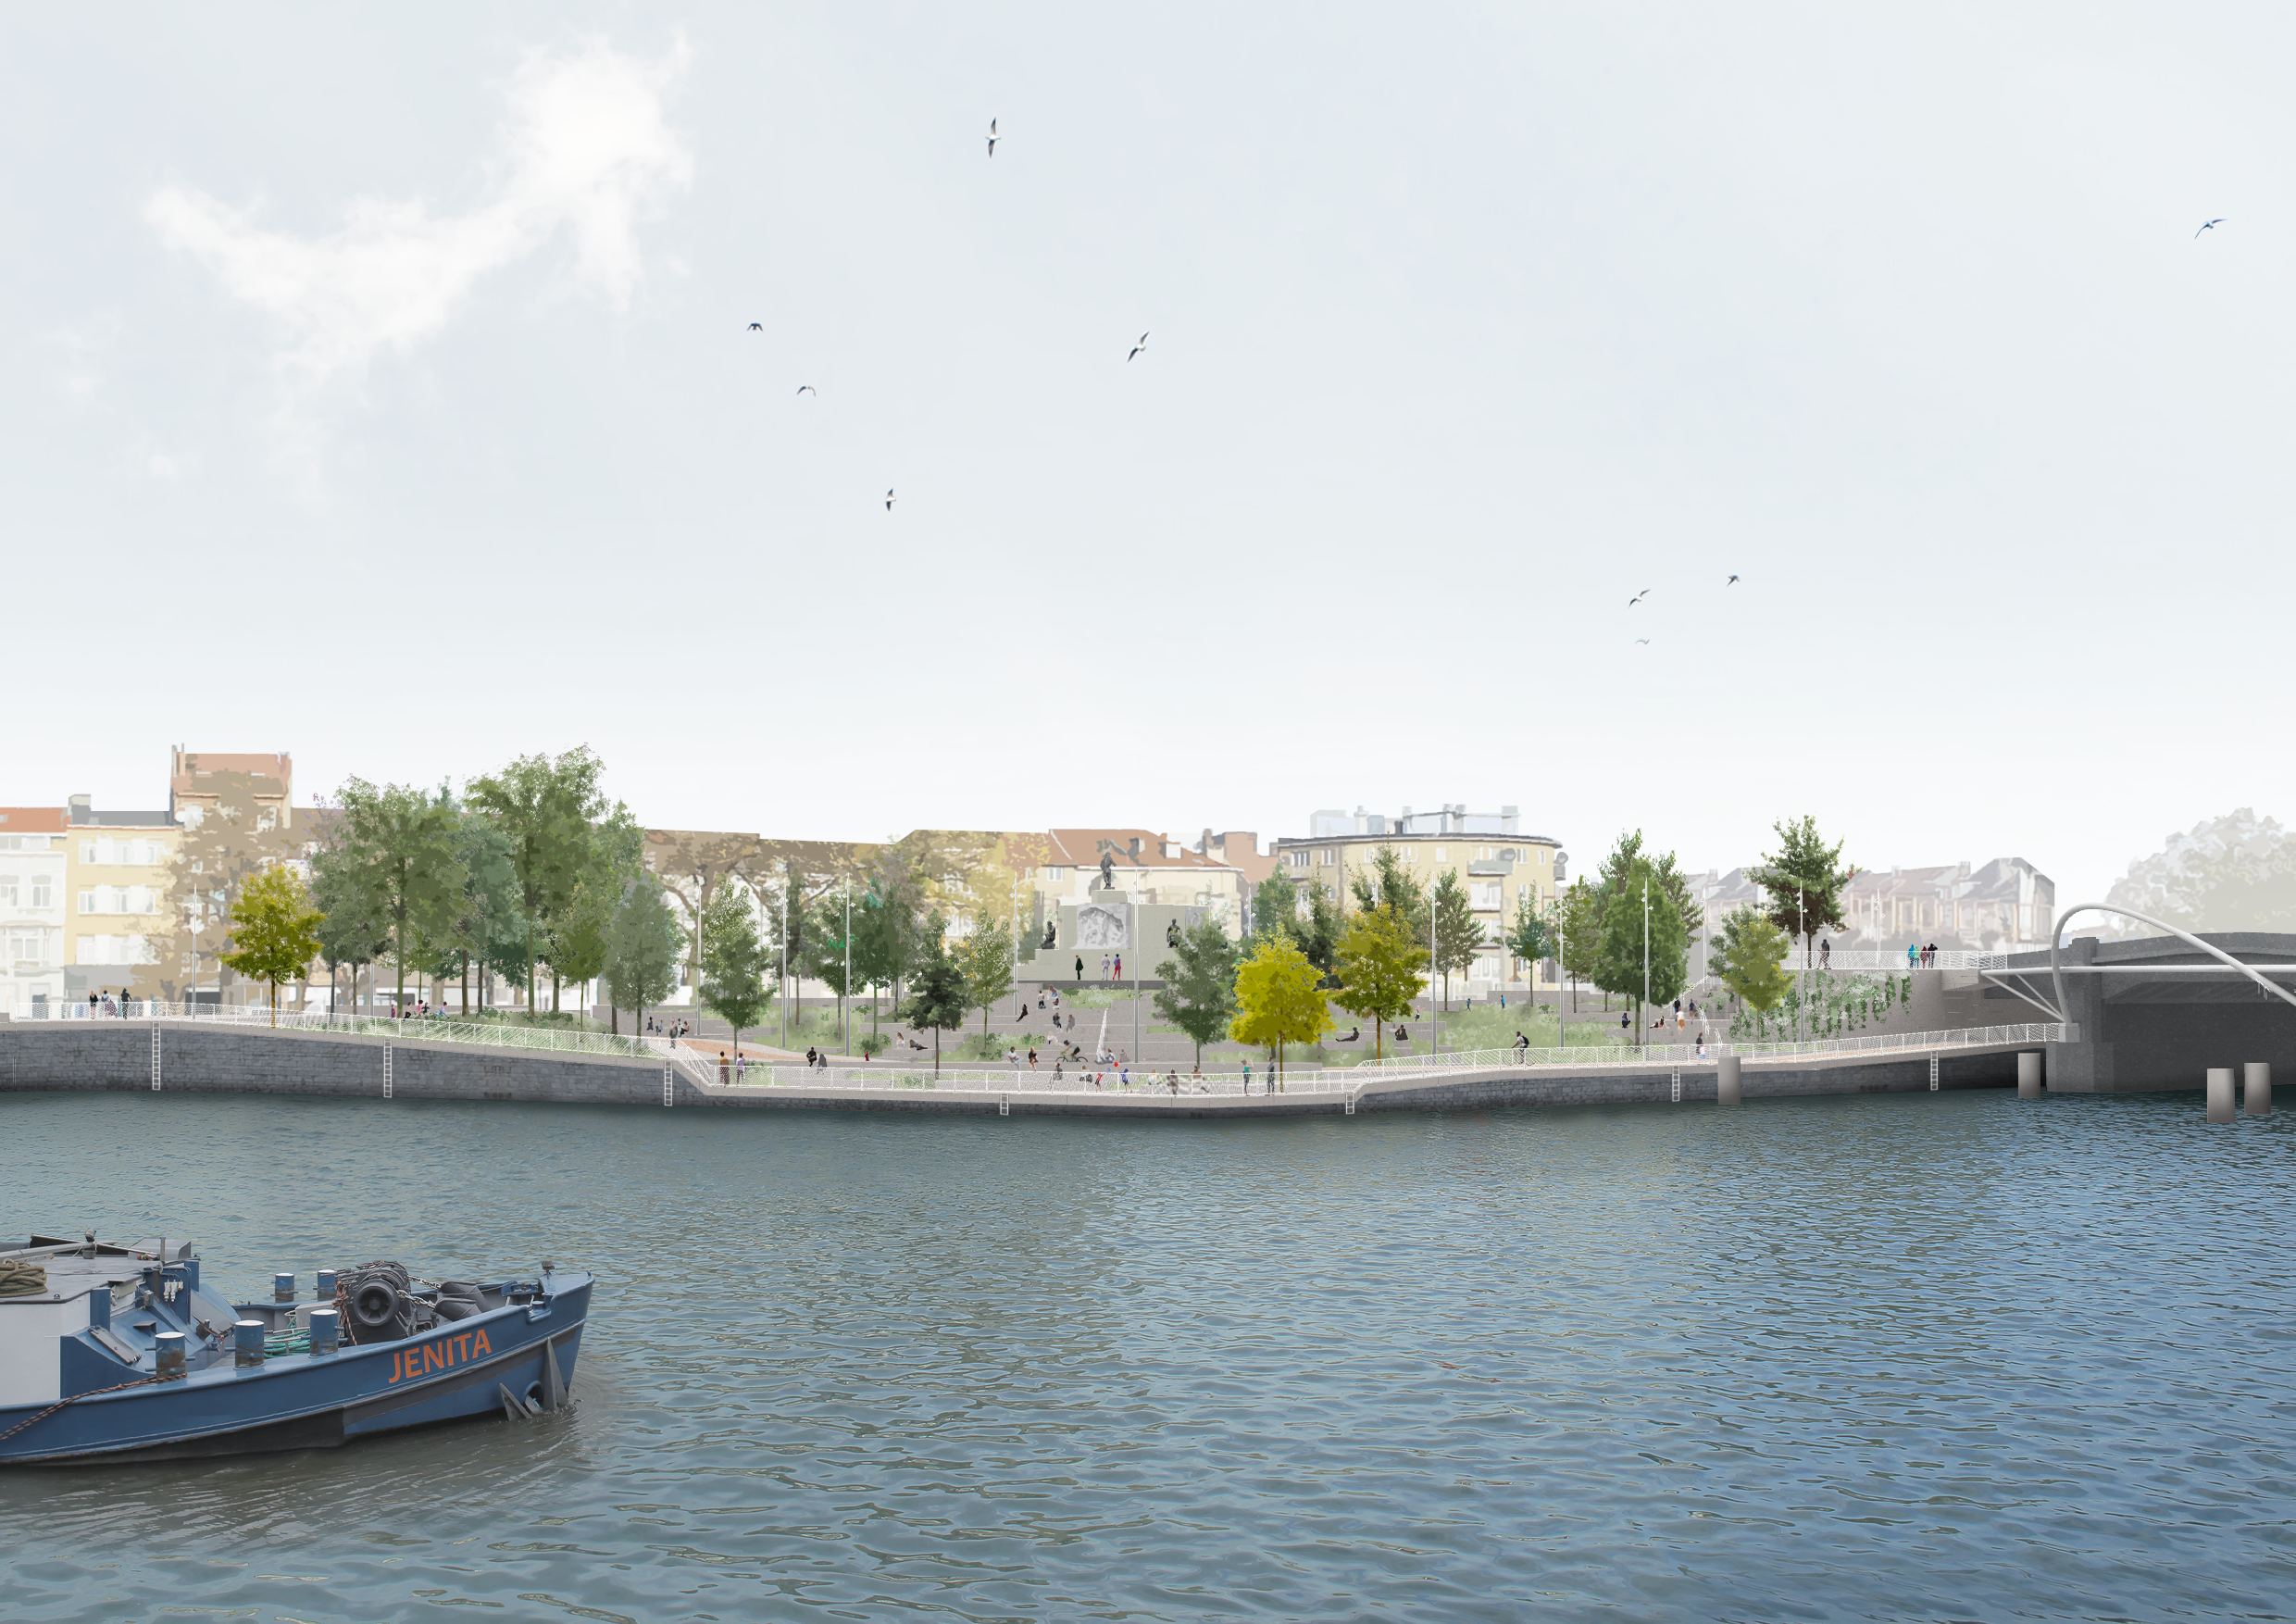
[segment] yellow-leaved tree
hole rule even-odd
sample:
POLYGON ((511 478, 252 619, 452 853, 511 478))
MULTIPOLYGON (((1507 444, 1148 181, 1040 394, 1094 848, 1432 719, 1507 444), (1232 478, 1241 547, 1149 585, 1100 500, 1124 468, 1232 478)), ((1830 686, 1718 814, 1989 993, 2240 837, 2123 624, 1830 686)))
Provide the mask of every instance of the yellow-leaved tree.
POLYGON ((1262 938, 1254 953, 1238 969, 1236 981, 1236 1013, 1230 1024, 1230 1035, 1239 1043, 1277 1046, 1279 1091, 1282 1090, 1282 1043, 1313 1042, 1334 1026, 1320 983, 1322 974, 1287 937, 1262 938))
POLYGON ((1333 998, 1340 1007, 1360 1018, 1373 1021, 1379 1036, 1374 1055, 1382 1058, 1386 1022, 1408 1015, 1430 958, 1427 943, 1394 909, 1381 906, 1353 916, 1335 951, 1335 968, 1342 986, 1333 998))
POLYGON ((278 990, 283 982, 302 977, 320 950, 318 928, 326 917, 313 903, 298 871, 283 864, 267 868, 243 883, 228 915, 233 951, 220 956, 222 963, 241 976, 269 984, 271 1024, 276 1025, 278 990))

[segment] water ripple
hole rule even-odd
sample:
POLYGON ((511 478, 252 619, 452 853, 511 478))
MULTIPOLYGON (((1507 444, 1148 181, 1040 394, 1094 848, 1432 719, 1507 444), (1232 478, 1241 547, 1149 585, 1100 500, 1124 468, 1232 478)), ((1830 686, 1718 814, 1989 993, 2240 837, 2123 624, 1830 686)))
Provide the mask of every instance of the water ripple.
POLYGON ((2282 1119, 2207 1130, 2192 1095, 2039 1102, 1963 1093, 1682 1107, 1181 1125, 678 1112, 152 1095, 9 1096, 0 1168, 19 1227, 193 1233, 225 1288, 261 1291, 270 1273, 396 1255, 435 1277, 561 1258, 601 1277, 570 1411, 526 1426, 482 1421, 305 1456, 0 1477, 11 1618, 559 1618, 1052 1619, 2282 1618, 2296 1589, 2287 1499, 2296 1484, 2290 1130, 2282 1119))

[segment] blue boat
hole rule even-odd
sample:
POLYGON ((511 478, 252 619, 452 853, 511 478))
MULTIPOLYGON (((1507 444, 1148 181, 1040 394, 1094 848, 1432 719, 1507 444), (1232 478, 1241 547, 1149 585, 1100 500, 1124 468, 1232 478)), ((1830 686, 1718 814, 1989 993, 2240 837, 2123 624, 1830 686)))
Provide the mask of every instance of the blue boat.
POLYGON ((205 1285, 191 1243, 161 1238, 123 1245, 33 1234, 24 1246, 0 1246, 0 1465, 166 1460, 337 1446, 353 1439, 492 1414, 524 1421, 565 1404, 593 1284, 591 1275, 543 1263, 532 1277, 488 1281, 418 1281, 394 1261, 318 1274, 306 1298, 295 1275, 276 1275, 271 1301, 229 1304, 205 1285))

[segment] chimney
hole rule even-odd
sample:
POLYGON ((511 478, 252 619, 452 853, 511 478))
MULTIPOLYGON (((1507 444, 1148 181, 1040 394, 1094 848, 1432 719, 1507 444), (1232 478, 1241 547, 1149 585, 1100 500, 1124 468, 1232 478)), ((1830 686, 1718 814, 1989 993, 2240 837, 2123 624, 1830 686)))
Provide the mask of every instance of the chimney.
POLYGON ((69 809, 67 821, 73 824, 93 823, 92 796, 86 793, 69 795, 68 804, 69 809))

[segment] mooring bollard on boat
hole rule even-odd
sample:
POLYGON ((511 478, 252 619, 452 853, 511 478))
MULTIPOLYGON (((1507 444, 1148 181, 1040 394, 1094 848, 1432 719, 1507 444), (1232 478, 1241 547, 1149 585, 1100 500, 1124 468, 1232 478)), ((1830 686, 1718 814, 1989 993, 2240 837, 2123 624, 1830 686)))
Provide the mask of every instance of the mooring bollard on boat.
POLYGON ((2234 1118, 2232 1069, 2228 1068, 2207 1068, 2205 1088, 2206 1112, 2205 1120, 2211 1124, 2230 1123, 2234 1118))
POLYGON ((331 1355, 337 1351, 340 1340, 340 1312, 331 1306, 312 1309, 307 1317, 309 1350, 313 1355, 331 1355))
POLYGON ((2252 1063, 2244 1065, 2244 1107, 2246 1114, 2254 1117, 2270 1116, 2272 1109, 2271 1067, 2268 1063, 2252 1063))
POLYGON ((324 1300, 332 1300, 336 1293, 337 1286, 337 1271, 331 1269, 321 1269, 318 1271, 316 1295, 324 1300))
POLYGON ((161 1330, 154 1336, 156 1373, 162 1380, 182 1379, 186 1373, 185 1337, 183 1333, 171 1330, 161 1330))
POLYGON ((274 1301, 278 1303, 293 1303, 296 1297, 296 1275, 287 1272, 281 1272, 274 1275, 274 1301))
POLYGON ((258 1368, 263 1363, 265 1355, 265 1338, 267 1328, 264 1321, 251 1318, 235 1321, 233 1329, 234 1333, 235 1365, 239 1369, 258 1368))

